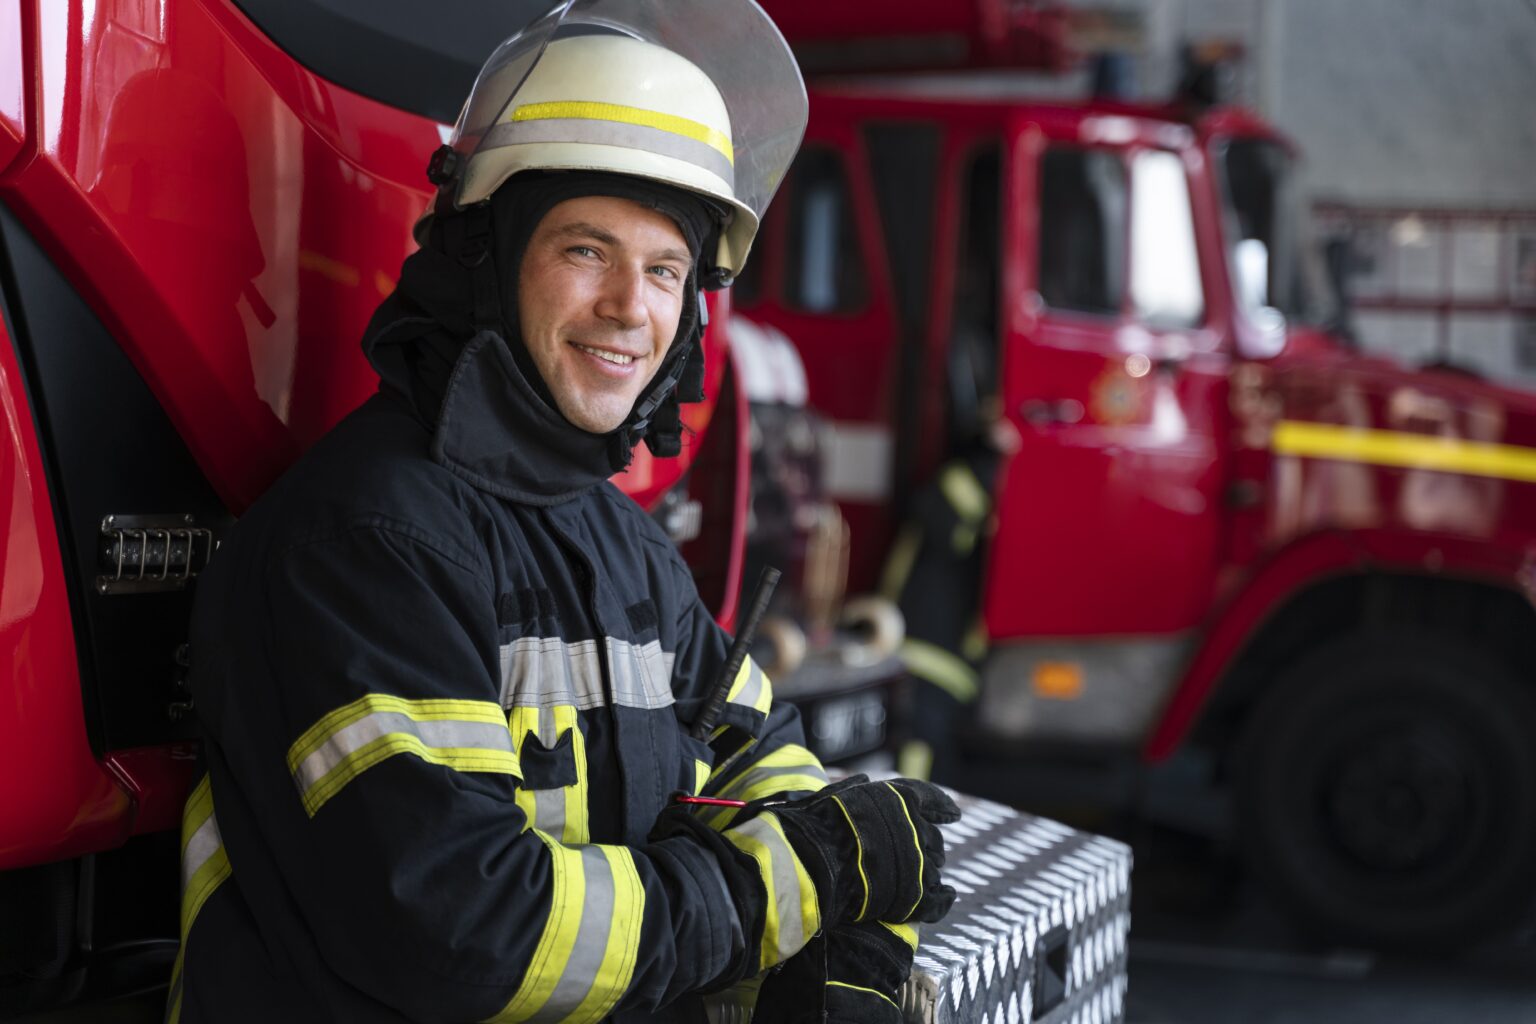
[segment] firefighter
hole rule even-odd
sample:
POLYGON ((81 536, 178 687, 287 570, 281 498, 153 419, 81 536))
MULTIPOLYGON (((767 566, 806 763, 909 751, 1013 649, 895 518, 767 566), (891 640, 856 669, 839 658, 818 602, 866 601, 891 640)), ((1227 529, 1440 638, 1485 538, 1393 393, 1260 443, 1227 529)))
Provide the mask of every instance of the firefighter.
POLYGON ((680 450, 679 403, 702 398, 702 287, 719 287, 741 270, 762 212, 804 129, 805 92, 782 40, 750 0, 592 0, 562 7, 502 45, 481 72, 451 141, 431 163, 439 191, 394 293, 376 311, 363 344, 382 385, 249 510, 202 579, 194 613, 190 683, 205 734, 206 767, 183 819, 182 941, 167 1008, 170 1021, 705 1021, 706 1001, 759 1006, 761 1021, 899 1022, 894 996, 910 965, 917 921, 937 921, 955 897, 940 877, 943 824, 959 814, 945 794, 919 781, 826 783, 791 707, 773 701, 771 681, 749 660, 729 683, 728 700, 708 743, 689 735, 728 648, 669 538, 609 481, 641 442, 663 457, 680 450), (741 809, 680 803, 678 793, 749 801, 741 809))
POLYGON ((977 419, 951 431, 953 452, 936 474, 914 497, 910 512, 893 546, 881 579, 881 594, 899 605, 907 627, 900 655, 911 681, 910 736, 897 751, 897 769, 908 776, 955 784, 961 773, 957 733, 979 691, 978 670, 988 650, 988 638, 981 612, 986 543, 993 529, 994 494, 1002 461, 1019 446, 1017 432, 999 413, 999 402, 991 397, 977 419))

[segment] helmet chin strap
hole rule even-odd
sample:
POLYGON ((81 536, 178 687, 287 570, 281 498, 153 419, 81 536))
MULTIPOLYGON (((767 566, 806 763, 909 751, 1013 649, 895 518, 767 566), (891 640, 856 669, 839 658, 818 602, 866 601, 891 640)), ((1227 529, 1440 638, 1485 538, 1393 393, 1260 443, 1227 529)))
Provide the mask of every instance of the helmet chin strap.
POLYGON ((610 460, 620 469, 631 460, 633 447, 642 440, 655 457, 670 458, 680 454, 682 429, 680 403, 702 401, 704 370, 702 335, 708 317, 702 294, 692 289, 698 311, 675 342, 661 370, 637 403, 628 420, 611 435, 610 460))

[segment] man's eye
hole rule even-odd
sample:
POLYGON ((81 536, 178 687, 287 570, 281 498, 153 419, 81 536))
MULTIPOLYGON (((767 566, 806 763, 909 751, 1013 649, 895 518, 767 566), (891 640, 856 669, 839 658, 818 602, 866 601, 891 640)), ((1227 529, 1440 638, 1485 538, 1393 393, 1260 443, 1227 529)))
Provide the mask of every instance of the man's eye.
POLYGON ((676 268, 664 265, 658 265, 651 268, 652 273, 669 280, 676 280, 680 279, 680 275, 676 268))
POLYGON ((581 245, 571 247, 567 250, 570 254, 586 257, 594 257, 597 255, 596 250, 590 247, 581 245))

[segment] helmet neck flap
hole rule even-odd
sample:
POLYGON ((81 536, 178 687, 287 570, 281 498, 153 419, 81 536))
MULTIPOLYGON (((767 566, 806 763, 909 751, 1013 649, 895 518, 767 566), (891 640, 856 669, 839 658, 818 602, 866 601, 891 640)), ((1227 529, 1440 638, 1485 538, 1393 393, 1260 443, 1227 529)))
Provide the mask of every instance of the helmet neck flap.
POLYGON ((668 458, 681 452, 680 403, 703 400, 703 330, 706 314, 698 288, 699 253, 711 251, 723 214, 699 196, 649 181, 605 173, 565 172, 517 175, 486 202, 436 214, 424 246, 405 261, 396 291, 377 309, 364 337, 364 350, 386 386, 407 397, 420 417, 437 432, 433 453, 464 475, 467 460, 485 463, 469 473, 491 489, 527 500, 548 498, 590 485, 629 465, 635 445, 643 439, 655 455, 668 458), (677 333, 657 373, 618 429, 603 435, 590 434, 571 424, 558 409, 523 342, 517 302, 520 262, 536 227, 554 206, 569 199, 595 195, 620 197, 661 212, 676 222, 694 256, 677 333), (517 401, 497 401, 492 423, 480 422, 487 410, 465 410, 465 402, 480 389, 465 382, 486 372, 507 377, 517 401), (480 333, 495 334, 494 342, 478 343, 480 333), (473 412, 474 430, 470 432, 464 413, 473 412), (493 359, 487 345, 506 354, 493 359), (509 474, 530 479, 494 480, 509 474), (481 363, 474 371, 460 364, 481 363))

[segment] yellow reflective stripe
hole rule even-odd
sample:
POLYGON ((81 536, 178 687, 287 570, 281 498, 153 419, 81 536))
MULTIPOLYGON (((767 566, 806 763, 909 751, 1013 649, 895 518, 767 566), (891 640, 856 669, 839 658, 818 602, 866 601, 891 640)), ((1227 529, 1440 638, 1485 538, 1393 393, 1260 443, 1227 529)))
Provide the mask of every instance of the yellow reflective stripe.
POLYGON ((898 601, 915 565, 922 543, 921 530, 910 524, 903 527, 893 545, 882 574, 879 588, 881 595, 892 601, 898 601))
POLYGON ((540 830, 533 833, 544 843, 551 857, 551 904, 544 926, 520 986, 509 1003, 491 1022, 568 1022, 586 1024, 603 1019, 630 986, 637 960, 644 909, 644 890, 629 850, 614 846, 565 847, 540 830))
POLYGON ((937 645, 908 636, 903 642, 900 654, 903 663, 910 674, 938 686, 962 703, 968 703, 976 697, 979 687, 976 672, 962 659, 953 653, 937 645))
POLYGON ((429 747, 418 738, 408 734, 391 734, 377 739, 353 752, 319 783, 304 792, 303 802, 307 812, 312 818, 324 804, 349 783, 373 766, 397 754, 411 754, 423 761, 461 771, 521 775, 517 762, 511 751, 500 753, 478 748, 451 748, 429 747))
POLYGON ((502 1012, 489 1020, 496 1023, 529 1021, 548 1001, 560 977, 560 967, 568 961, 577 938, 585 892, 585 875, 581 868, 580 854, 575 850, 564 848, 542 832, 534 829, 533 833, 547 847, 551 862, 551 903, 544 926, 519 988, 502 1012))
POLYGON ((728 693, 727 699, 729 703, 745 706, 767 715, 772 702, 772 685, 767 675, 749 655, 744 660, 728 693))
POLYGON ((184 940, 174 961, 169 991, 168 1006, 164 1024, 179 1024, 180 1015, 183 999, 182 978, 185 943, 184 940))
POLYGON ((918 740, 910 740, 901 747, 897 757, 897 771, 900 776, 927 781, 931 779, 932 768, 934 757, 932 748, 928 743, 918 740))
POLYGON ((915 952, 919 943, 919 934, 917 928, 909 923, 894 924, 886 922, 880 922, 881 926, 893 933, 911 948, 915 952))
POLYGON ((765 777, 750 785, 733 793, 731 798, 744 800, 749 802, 780 793, 793 792, 813 792, 824 788, 827 784, 824 776, 819 774, 790 774, 765 777))
MULTIPOLYGON (((515 705, 508 713, 508 729, 513 743, 514 751, 520 762, 523 742, 530 732, 538 733, 540 708, 515 705)), ((514 794, 515 802, 524 815, 524 831, 539 827, 536 798, 533 792, 519 784, 514 794)), ((547 830, 550 823, 544 822, 543 827, 547 830)))
POLYGON ((409 700, 385 694, 370 694, 328 714, 308 730, 288 749, 287 762, 307 812, 312 818, 327 801, 367 769, 397 754, 408 753, 422 760, 461 771, 519 775, 520 771, 507 731, 505 714, 495 702, 439 699, 409 700))
MULTIPOLYGON (((719 796, 731 799, 754 800, 779 793, 794 792, 813 792, 826 787, 828 779, 819 761, 806 747, 795 744, 786 744, 741 767, 739 772, 722 785, 716 780, 712 780, 719 796)), ((734 808, 708 812, 705 817, 709 825, 718 830, 727 827, 737 814, 734 808)))
POLYGON ((945 467, 940 476, 941 491, 952 508, 962 519, 973 523, 980 522, 988 514, 990 500, 985 489, 970 468, 964 464, 954 463, 945 467))
POLYGON ((451 720, 504 724, 506 715, 495 702, 451 699, 409 700, 386 694, 369 694, 327 714, 312 726, 291 746, 287 757, 289 769, 293 770, 343 728, 374 713, 394 712, 418 721, 451 720))
POLYGON ((848 983, 837 981, 827 981, 828 987, 838 987, 872 994, 889 1003, 894 1007, 900 1008, 891 997, 874 989, 848 983))
POLYGON ((625 105, 586 101, 558 101, 522 105, 513 110, 509 121, 520 122, 559 119, 577 119, 606 121, 652 128, 701 142, 720 153, 728 161, 734 165, 734 151, 731 139, 723 133, 705 124, 676 115, 625 105))
POLYGON ((192 876, 183 895, 182 906, 182 923, 183 935, 187 934, 201 909, 217 887, 231 875, 231 869, 225 848, 221 845, 213 856, 192 876))
POLYGON ((198 913, 216 888, 230 875, 230 864, 219 833, 212 802, 210 777, 205 774, 189 799, 184 811, 181 842, 182 854, 182 891, 180 921, 181 936, 184 942, 198 913))
POLYGON ((974 550, 979 532, 979 523, 963 522, 956 525, 951 534, 951 546, 954 553, 958 556, 963 557, 969 555, 974 550))
POLYGON ((1270 445, 1276 454, 1358 462, 1395 467, 1451 472, 1529 482, 1536 481, 1536 448, 1439 437, 1401 432, 1282 420, 1274 428, 1270 445))
POLYGON ((614 880, 612 923, 599 972, 588 995, 576 1012, 566 1019, 577 1021, 596 1021, 604 1018, 628 989, 637 963, 645 898, 644 889, 631 853, 622 847, 605 845, 597 847, 607 861, 614 880))
POLYGON ((967 632, 961 642, 961 655, 972 662, 980 662, 985 656, 989 648, 989 637, 984 620, 978 617, 967 632))
POLYGON ((566 788, 565 797, 566 811, 564 833, 564 842, 568 845, 581 845, 590 842, 590 828, 588 808, 588 769, 584 735, 577 721, 577 708, 569 706, 556 706, 555 711, 557 730, 562 732, 569 730, 572 735, 572 746, 576 772, 576 784, 566 788))
POLYGON ((196 785, 184 808, 181 837, 181 867, 180 946, 173 967, 166 1020, 171 1024, 178 1022, 182 1005, 184 956, 190 930, 204 904, 231 873, 228 857, 219 832, 213 804, 210 777, 205 774, 196 785))
POLYGON ((821 922, 815 887, 789 843, 776 816, 770 812, 766 812, 723 833, 730 842, 757 861, 766 896, 765 923, 760 952, 760 971, 785 960, 801 949, 820 928, 821 922))
POLYGON ((785 744, 740 767, 740 772, 720 786, 719 780, 714 780, 722 796, 768 776, 792 774, 813 777, 817 783, 812 789, 822 789, 827 783, 826 774, 818 759, 806 747, 796 744, 785 744))
POLYGON ((695 759, 695 783, 693 788, 692 795, 697 795, 702 792, 708 781, 711 771, 711 767, 709 763, 705 761, 695 759))
POLYGON ((900 792, 889 782, 884 782, 897 798, 910 827, 913 841, 918 857, 918 893, 911 909, 902 917, 909 918, 915 912, 923 897, 923 878, 925 871, 925 857, 921 841, 907 805, 900 792))
POLYGON ((840 798, 834 795, 832 799, 846 819, 856 844, 856 864, 863 887, 864 893, 859 911, 854 917, 855 922, 862 920, 867 912, 870 895, 870 885, 863 865, 864 853, 861 836, 846 806, 840 798))
POLYGON ((513 797, 525 816, 525 828, 537 828, 567 845, 582 845, 590 842, 590 826, 588 802, 589 784, 585 737, 578 722, 579 710, 570 704, 544 707, 518 705, 508 711, 508 726, 517 758, 521 764, 525 740, 531 732, 548 748, 554 748, 569 731, 576 779, 572 785, 533 790, 520 784, 513 797))

